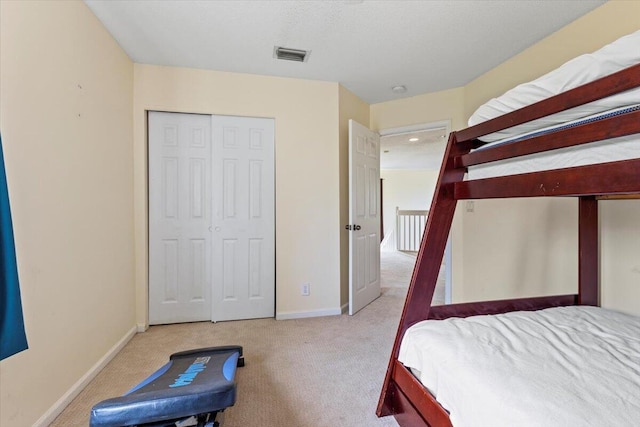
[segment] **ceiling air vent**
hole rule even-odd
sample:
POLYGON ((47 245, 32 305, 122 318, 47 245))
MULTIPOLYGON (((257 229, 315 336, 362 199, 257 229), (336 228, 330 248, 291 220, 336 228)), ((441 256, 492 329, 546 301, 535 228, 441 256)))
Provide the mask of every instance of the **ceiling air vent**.
POLYGON ((307 62, 310 52, 310 51, 274 46, 274 57, 281 60, 286 60, 300 62, 307 62))

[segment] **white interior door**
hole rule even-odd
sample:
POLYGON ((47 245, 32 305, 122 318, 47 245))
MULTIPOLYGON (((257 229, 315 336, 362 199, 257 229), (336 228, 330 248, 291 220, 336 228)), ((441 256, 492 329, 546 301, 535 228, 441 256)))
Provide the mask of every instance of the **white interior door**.
POLYGON ((207 115, 149 112, 148 123, 149 139, 149 324, 159 324, 211 320, 211 233, 209 229, 211 222, 211 118, 207 115))
POLYGON ((212 116, 212 128, 214 144, 213 153, 213 249, 213 321, 269 317, 273 317, 275 310, 275 222, 274 123, 273 119, 220 116, 212 116))
POLYGON ((379 135, 353 120, 349 120, 349 225, 349 268, 350 272, 349 295, 349 315, 354 314, 380 296, 380 143, 379 135))

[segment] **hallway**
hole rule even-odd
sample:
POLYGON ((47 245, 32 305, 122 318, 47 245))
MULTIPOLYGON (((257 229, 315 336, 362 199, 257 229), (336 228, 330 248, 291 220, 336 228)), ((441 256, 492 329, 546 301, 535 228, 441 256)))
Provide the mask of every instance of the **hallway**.
MULTIPOLYGON (((409 285, 416 259, 417 253, 412 253, 396 251, 381 251, 381 256, 380 260, 381 268, 381 286, 383 289, 383 293, 392 292, 397 293, 401 292, 406 293, 409 285)), ((445 287, 444 262, 441 266, 437 284, 433 299, 434 305, 440 305, 444 304, 445 298, 445 287)))

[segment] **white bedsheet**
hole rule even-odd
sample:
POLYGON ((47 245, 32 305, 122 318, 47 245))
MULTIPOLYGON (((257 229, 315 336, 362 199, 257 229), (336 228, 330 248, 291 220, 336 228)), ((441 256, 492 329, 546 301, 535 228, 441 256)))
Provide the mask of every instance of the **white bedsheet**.
MULTIPOLYGON (((560 149, 513 158, 469 167, 467 179, 477 179, 556 169, 623 160, 635 158, 640 158, 640 134, 633 134, 628 136, 611 139, 560 149)), ((547 133, 566 127, 572 127, 580 124, 594 121, 640 108, 640 103, 635 105, 615 109, 558 125, 551 126, 546 128, 487 144, 477 150, 488 149, 492 147, 509 143, 517 139, 523 139, 542 133, 547 133)), ((522 143, 534 143, 526 141, 522 143)))
POLYGON ((640 425, 640 318, 595 307, 561 307, 532 312, 515 312, 492 316, 474 316, 466 319, 452 318, 441 321, 425 321, 411 327, 404 336, 398 359, 411 369, 449 413, 454 427, 584 427, 631 427, 640 425))
POLYGON ((627 136, 611 139, 524 156, 468 167, 467 179, 478 179, 540 171, 602 163, 636 158, 640 158, 640 135, 635 134, 627 136))

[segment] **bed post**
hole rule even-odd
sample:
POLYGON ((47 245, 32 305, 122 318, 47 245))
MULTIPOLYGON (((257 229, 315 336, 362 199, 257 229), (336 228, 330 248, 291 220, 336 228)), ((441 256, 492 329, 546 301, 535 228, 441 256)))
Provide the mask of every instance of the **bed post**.
POLYGON ((405 303, 376 412, 378 416, 386 416, 395 413, 394 397, 395 389, 392 378, 401 340, 407 328, 419 321, 427 319, 437 280, 440 267, 455 211, 457 201, 454 197, 454 183, 462 181, 466 171, 466 167, 457 167, 454 159, 460 155, 468 153, 473 144, 468 141, 459 144, 455 132, 451 132, 449 138, 428 216, 423 236, 411 279, 405 303))
POLYGON ((581 196, 579 200, 579 284, 578 305, 599 306, 599 259, 598 236, 598 202, 595 196, 581 196))

